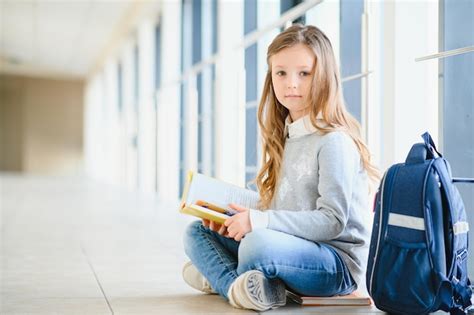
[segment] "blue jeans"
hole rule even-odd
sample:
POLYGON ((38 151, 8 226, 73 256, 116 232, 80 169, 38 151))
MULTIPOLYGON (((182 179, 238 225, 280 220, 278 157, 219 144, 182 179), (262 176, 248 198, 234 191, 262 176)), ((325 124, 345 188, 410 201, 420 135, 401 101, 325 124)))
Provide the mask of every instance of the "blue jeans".
POLYGON ((227 300, 228 291, 235 278, 249 270, 259 270, 268 278, 280 278, 286 285, 289 290, 303 295, 314 296, 327 296, 348 294, 356 289, 356 285, 342 259, 333 248, 326 244, 313 242, 284 233, 268 229, 258 229, 247 234, 240 242, 224 237, 202 225, 202 221, 195 221, 188 226, 184 237, 184 246, 185 252, 195 266, 208 281, 213 289, 227 300))

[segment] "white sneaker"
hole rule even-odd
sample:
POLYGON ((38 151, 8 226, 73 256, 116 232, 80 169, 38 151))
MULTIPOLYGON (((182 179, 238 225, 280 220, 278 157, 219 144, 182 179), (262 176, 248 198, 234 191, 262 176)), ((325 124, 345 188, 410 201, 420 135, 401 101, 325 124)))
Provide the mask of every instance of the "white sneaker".
POLYGON ((231 305, 237 308, 241 308, 250 309, 258 311, 264 311, 282 306, 286 304, 286 292, 284 282, 277 278, 273 279, 267 279, 262 272, 255 270, 251 270, 239 276, 230 287, 228 297, 231 305))
POLYGON ((191 260, 184 265, 182 272, 182 275, 185 282, 190 286, 195 289, 208 294, 218 294, 211 287, 209 282, 205 278, 197 269, 192 263, 191 260))

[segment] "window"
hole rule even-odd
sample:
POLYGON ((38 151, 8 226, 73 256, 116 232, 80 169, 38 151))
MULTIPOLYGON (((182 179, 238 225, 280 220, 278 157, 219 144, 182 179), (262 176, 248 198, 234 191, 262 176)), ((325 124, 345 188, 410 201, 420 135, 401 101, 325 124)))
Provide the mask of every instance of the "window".
MULTIPOLYGON (((364 0, 340 0, 340 44, 341 78, 360 74, 362 70, 361 65, 361 17, 364 11, 364 0)), ((344 98, 348 111, 361 123, 361 78, 343 82, 344 98)))
MULTIPOLYGON (((203 5, 201 0, 192 0, 192 34, 193 32, 192 40, 192 64, 194 65, 200 63, 202 59, 202 47, 203 43, 202 24, 202 7, 203 5)), ((198 158, 198 167, 197 171, 202 173, 203 171, 203 127, 204 124, 202 115, 203 111, 203 80, 202 73, 198 73, 196 80, 198 97, 198 138, 197 152, 198 158)))
MULTIPOLYGON (((443 144, 442 151, 451 164, 453 176, 474 178, 474 72, 474 52, 464 53, 439 60, 440 64, 441 114, 442 120, 440 132, 443 144)), ((447 51, 474 45, 474 2, 465 0, 463 1, 445 0, 440 2, 440 17, 441 51, 447 51)), ((462 196, 467 211, 467 215, 470 225, 474 227, 474 184, 456 184, 462 196)), ((470 263, 469 268, 469 273, 474 275, 474 264, 470 263)), ((470 233, 470 243, 474 243, 474 233, 470 233)), ((472 253, 469 259, 474 259, 472 253)))
MULTIPOLYGON (((198 148, 198 171, 206 175, 215 176, 215 170, 214 164, 215 159, 214 122, 215 102, 214 98, 215 90, 214 86, 215 78, 215 65, 214 64, 204 68, 198 77, 198 148)), ((200 50, 202 55, 199 61, 207 59, 217 52, 217 0, 203 1, 200 9, 201 13, 199 17, 201 32, 201 47, 194 47, 200 50)))
POLYGON ((118 109, 119 113, 121 113, 123 108, 123 75, 122 64, 120 63, 118 63, 117 70, 117 101, 118 109))
POLYGON ((155 90, 159 90, 161 87, 161 25, 157 24, 155 28, 155 90))
MULTIPOLYGON (((185 80, 181 85, 181 108, 180 171, 180 195, 182 191, 188 166, 186 161, 197 159, 197 171, 203 173, 212 175, 213 147, 213 121, 212 117, 213 87, 213 78, 212 68, 208 68, 197 73, 194 82, 194 77, 185 80), (185 121, 186 106, 189 99, 188 91, 192 88, 194 89, 194 84, 197 92, 197 122, 191 116, 192 121, 185 121), (197 123, 197 145, 194 147, 194 139, 186 139, 186 128, 189 128, 197 123), (188 147, 186 143, 191 144, 192 147, 188 147)), ((182 32, 182 74, 186 73, 191 67, 202 62, 203 56, 210 57, 215 47, 216 36, 212 34, 215 28, 214 24, 218 18, 211 16, 217 12, 214 7, 218 1, 183 0, 182 13, 182 19, 183 23, 182 32)))
MULTIPOLYGON (((280 5, 280 11, 282 14, 286 12, 288 10, 302 3, 304 1, 302 0, 281 0, 280 5)), ((291 22, 296 23, 305 24, 306 21, 305 16, 304 14, 291 22)))
MULTIPOLYGON (((247 184, 256 177, 257 169, 257 101, 257 45, 256 43, 245 49, 246 96, 246 127, 245 132, 246 148, 246 169, 245 180, 247 184)), ((257 2, 252 0, 245 0, 244 5, 244 35, 245 35, 257 29, 257 2)))
MULTIPOLYGON (((192 0, 182 0, 182 13, 181 54, 181 73, 186 72, 191 67, 192 61, 192 39, 193 31, 192 16, 193 4, 192 0)), ((186 177, 186 164, 185 131, 185 108, 187 85, 183 80, 180 85, 180 143, 179 186, 179 195, 182 195, 183 188, 186 177)))
MULTIPOLYGON (((159 91, 161 88, 161 25, 157 24, 155 27, 155 66, 154 87, 155 91, 159 91)), ((158 156, 159 152, 158 147, 158 114, 157 116, 158 105, 156 95, 154 95, 153 97, 154 111, 155 109, 154 129, 155 157, 154 164, 156 168, 155 179, 155 190, 158 190, 158 156)))
POLYGON ((139 72, 139 48, 137 43, 134 47, 133 54, 133 58, 134 78, 134 102, 135 110, 138 111, 139 95, 139 77, 140 79, 139 72))
POLYGON ((139 73, 139 48, 137 43, 133 49, 133 83, 134 89, 133 87, 134 118, 136 121, 136 132, 133 138, 133 147, 137 155, 136 164, 137 175, 136 176, 136 184, 138 188, 140 181, 140 165, 139 161, 140 159, 138 155, 138 134, 140 133, 139 114, 138 116, 139 104, 139 73))

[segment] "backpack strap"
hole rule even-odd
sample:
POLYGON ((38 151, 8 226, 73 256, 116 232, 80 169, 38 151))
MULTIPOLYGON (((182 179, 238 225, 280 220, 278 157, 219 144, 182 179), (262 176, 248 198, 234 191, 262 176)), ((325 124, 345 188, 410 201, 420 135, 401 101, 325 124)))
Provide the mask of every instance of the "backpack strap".
POLYGON ((468 278, 465 285, 461 285, 457 277, 462 277, 462 270, 460 264, 459 259, 456 259, 456 268, 455 275, 452 280, 453 288, 453 297, 454 307, 458 308, 464 312, 468 310, 472 304, 471 300, 472 292, 470 285, 470 281, 468 278))
MULTIPOLYGON (((453 290, 452 299, 452 306, 450 313, 454 315, 465 314, 467 310, 471 305, 471 298, 472 292, 470 288, 470 281, 468 280, 466 284, 462 284, 458 279, 462 270, 459 261, 456 257, 452 274, 451 285, 453 290)), ((452 181, 449 171, 449 166, 444 159, 438 159, 435 164, 442 184, 441 186, 443 190, 445 190, 446 195, 450 195, 450 185, 452 181), (441 167, 441 165, 446 167, 441 167)), ((455 217, 454 212, 453 214, 454 209, 450 199, 447 197, 448 207, 449 211, 451 212, 450 217, 453 218, 455 217)), ((446 296, 442 299, 446 302, 446 296)))
POLYGON ((453 308, 450 312, 452 315, 465 314, 472 304, 471 299, 472 292, 469 285, 470 283, 469 279, 466 285, 461 285, 459 281, 455 278, 453 278, 453 304, 453 308))
MULTIPOLYGON (((451 315, 457 315, 466 314, 472 304, 471 300, 472 292, 470 285, 471 283, 468 278, 466 284, 462 284, 457 277, 461 277, 462 269, 457 258, 456 258, 452 280, 445 283, 451 286, 452 290, 442 290, 441 296, 440 297, 443 305, 449 309, 451 315)), ((425 132, 422 136, 424 142, 423 146, 425 147, 424 158, 427 159, 433 159, 440 158, 438 161, 442 163, 444 167, 436 167, 442 183, 442 187, 445 191, 446 195, 450 195, 450 188, 449 184, 457 182, 472 183, 474 179, 462 178, 452 178, 452 174, 450 166, 437 149, 435 144, 432 138, 428 132, 425 132)), ((418 160, 423 153, 421 148, 415 149, 414 145, 411 150, 414 151, 413 157, 417 156, 418 160)), ((454 218, 453 207, 450 199, 447 198, 451 218, 454 218)))

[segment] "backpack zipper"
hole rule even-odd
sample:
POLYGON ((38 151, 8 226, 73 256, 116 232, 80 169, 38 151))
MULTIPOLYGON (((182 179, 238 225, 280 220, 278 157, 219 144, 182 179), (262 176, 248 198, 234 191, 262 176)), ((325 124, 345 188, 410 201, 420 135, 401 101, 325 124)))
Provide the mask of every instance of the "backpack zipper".
POLYGON ((376 264, 379 245, 380 244, 381 234, 383 215, 383 199, 385 184, 386 177, 388 176, 388 170, 387 172, 383 178, 381 188, 382 186, 381 192, 380 199, 380 203, 379 224, 379 228, 377 242, 375 251, 374 260, 372 266, 371 274, 370 279, 370 293, 373 294, 373 280, 374 272, 376 264))

